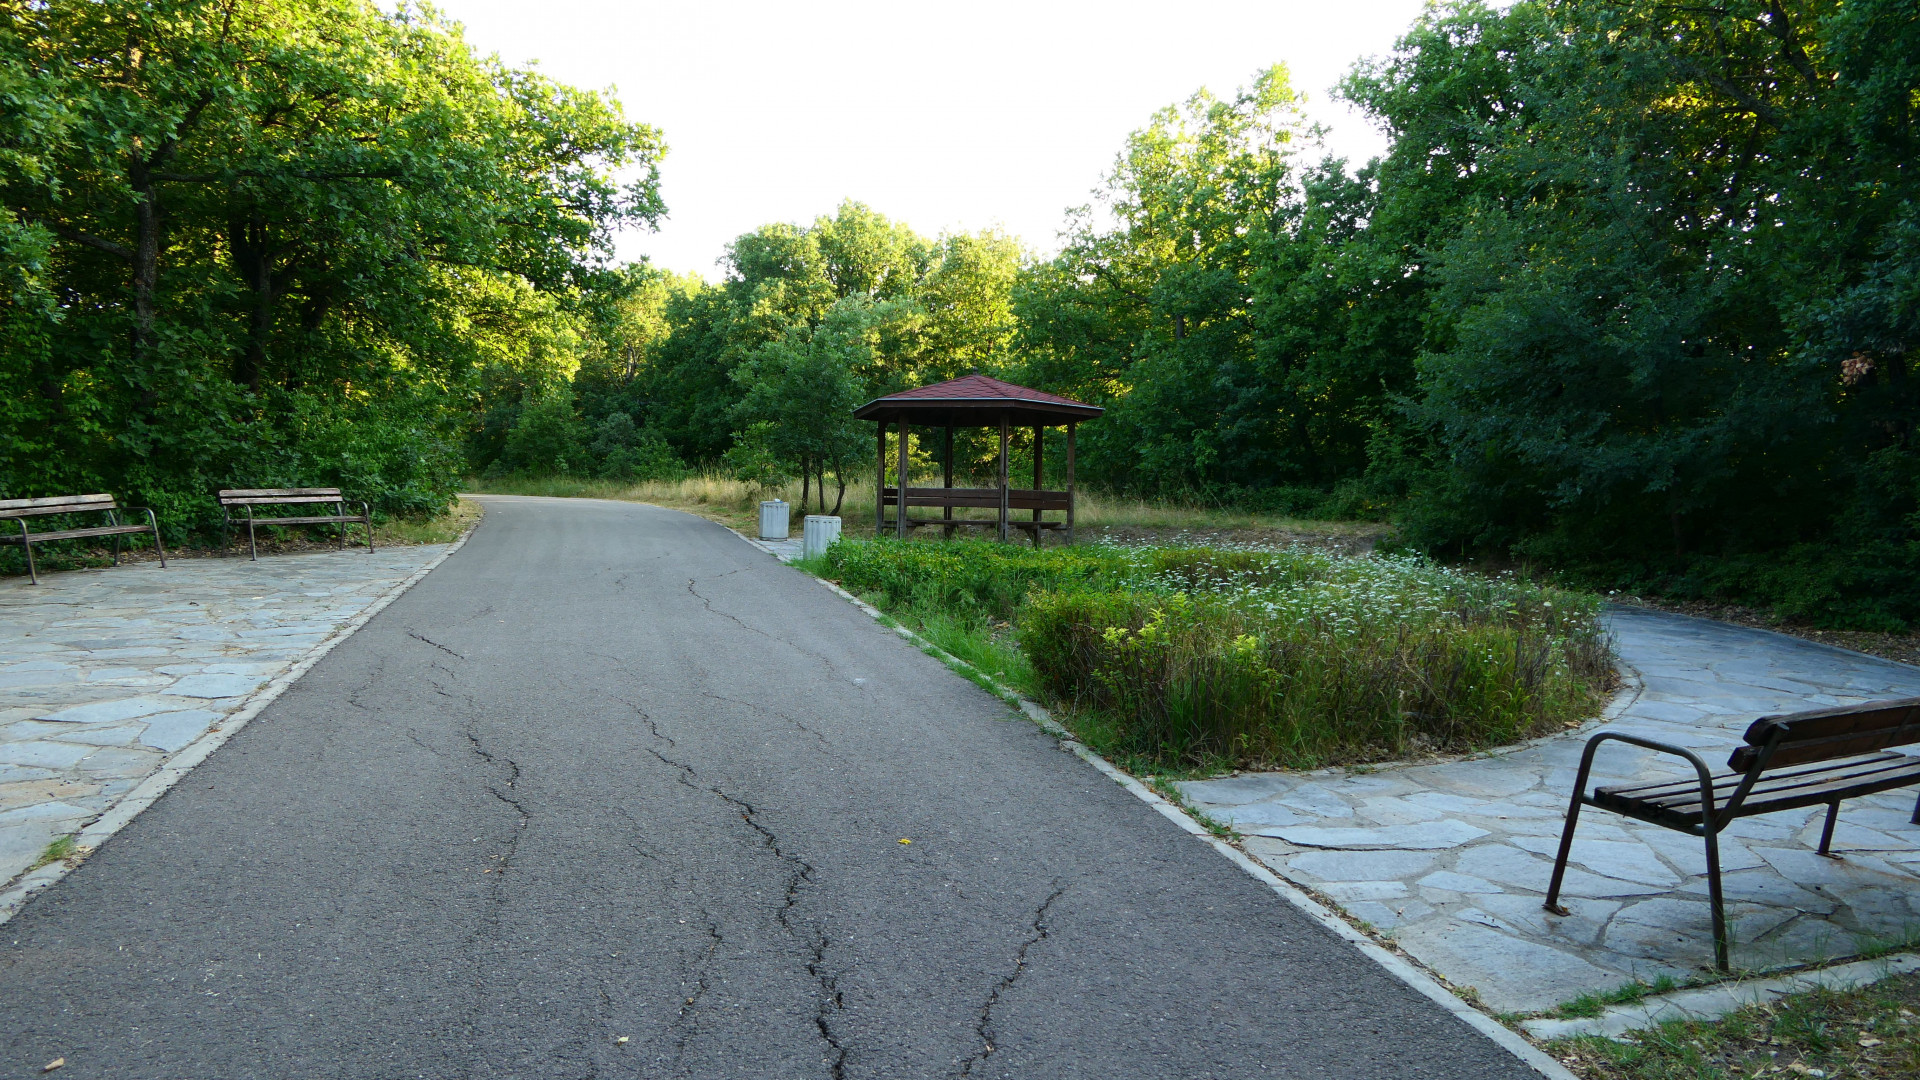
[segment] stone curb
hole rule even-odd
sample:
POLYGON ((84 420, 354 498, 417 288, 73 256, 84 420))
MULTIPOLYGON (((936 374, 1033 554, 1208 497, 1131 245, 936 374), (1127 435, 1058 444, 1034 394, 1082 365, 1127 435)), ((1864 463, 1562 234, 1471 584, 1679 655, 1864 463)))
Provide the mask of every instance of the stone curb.
POLYGON ((1679 1020, 1716 1020, 1737 1010, 1781 996, 1820 988, 1840 990, 1855 989, 1892 976, 1920 971, 1920 954, 1909 952, 1767 979, 1735 981, 1649 997, 1635 1003, 1610 1007, 1597 1017, 1577 1019, 1545 1018, 1523 1021, 1521 1026, 1536 1038, 1547 1040, 1586 1035, 1616 1037, 1630 1031, 1651 1029, 1665 1022, 1679 1020))
POLYGON ((102 815, 73 835, 79 860, 59 860, 22 875, 0 893, 0 926, 19 913, 30 896, 59 880, 158 799, 259 714, 326 655, 463 546, 483 519, 484 515, 435 558, 342 625, 295 664, 255 692, 241 708, 183 748, 133 788, 102 815))
MULTIPOLYGON (((1013 692, 970 665, 886 617, 881 611, 834 583, 816 578, 820 584, 942 662, 973 671, 1021 709, 1028 718, 1061 741, 1061 746, 1101 772, 1196 839, 1203 842, 1319 924, 1358 949, 1386 971, 1492 1041, 1549 1080, 1580 1080, 1570 1070, 1508 1027, 1468 1004, 1408 961, 1380 945, 1335 913, 1231 844, 1216 837, 1186 811, 1161 796, 1078 741, 1044 707, 1013 692)), ((758 550, 767 550, 741 535, 758 550)))

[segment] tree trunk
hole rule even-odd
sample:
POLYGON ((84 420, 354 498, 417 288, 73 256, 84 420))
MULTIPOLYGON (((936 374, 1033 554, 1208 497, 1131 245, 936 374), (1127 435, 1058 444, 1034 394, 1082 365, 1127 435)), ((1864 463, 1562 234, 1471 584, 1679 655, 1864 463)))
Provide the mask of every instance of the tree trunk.
POLYGON ((162 212, 147 161, 135 155, 128 164, 129 184, 136 197, 136 241, 133 249, 132 278, 134 317, 130 340, 130 348, 135 378, 142 387, 139 397, 140 412, 150 412, 158 402, 158 392, 151 382, 151 355, 156 319, 157 268, 162 212))
POLYGON ((260 391, 267 360, 267 345, 273 323, 273 304, 272 255, 267 223, 257 220, 234 219, 229 222, 228 241, 232 268, 253 293, 253 306, 246 346, 234 366, 233 381, 246 385, 255 395, 260 391))

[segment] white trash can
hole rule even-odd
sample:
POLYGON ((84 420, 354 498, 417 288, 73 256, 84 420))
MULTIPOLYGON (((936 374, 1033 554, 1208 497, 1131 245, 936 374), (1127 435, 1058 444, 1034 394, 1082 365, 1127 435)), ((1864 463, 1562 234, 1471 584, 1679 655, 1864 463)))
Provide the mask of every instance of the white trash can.
POLYGON ((839 516, 809 515, 804 518, 803 527, 803 552, 805 557, 812 558, 824 554, 831 545, 840 539, 842 522, 839 516))
POLYGON ((760 502, 759 521, 759 538, 763 540, 788 540, 790 535, 789 505, 782 500, 772 500, 760 502))

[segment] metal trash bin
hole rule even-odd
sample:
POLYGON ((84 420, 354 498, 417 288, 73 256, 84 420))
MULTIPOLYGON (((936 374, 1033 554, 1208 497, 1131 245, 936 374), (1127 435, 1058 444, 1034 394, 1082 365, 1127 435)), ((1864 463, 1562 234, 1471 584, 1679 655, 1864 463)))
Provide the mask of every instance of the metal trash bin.
POLYGON ((831 545, 841 538, 842 519, 838 516, 818 515, 809 515, 804 518, 803 527, 803 553, 806 558, 811 558, 824 554, 831 545))
POLYGON ((782 500, 761 501, 759 516, 759 539, 764 540, 788 540, 790 535, 789 506, 782 500))

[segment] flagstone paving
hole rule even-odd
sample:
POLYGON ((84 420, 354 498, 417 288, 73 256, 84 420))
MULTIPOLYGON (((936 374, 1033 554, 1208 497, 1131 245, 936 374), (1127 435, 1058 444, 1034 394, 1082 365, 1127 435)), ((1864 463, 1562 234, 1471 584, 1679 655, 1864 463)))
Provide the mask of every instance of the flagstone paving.
POLYGON ((30 867, 54 838, 74 832, 100 815, 174 754, 242 707, 259 687, 291 667, 369 605, 441 554, 445 544, 276 556, 253 562, 244 558, 175 559, 164 571, 153 562, 45 576, 38 587, 21 578, 0 581, 0 886, 30 867))
MULTIPOLYGON (((1712 940, 1701 840, 1591 809, 1583 813, 1563 894, 1571 916, 1551 916, 1540 909, 1580 756, 1589 735, 1604 726, 1695 749, 1717 764, 1756 715, 1920 694, 1920 669, 1759 630, 1641 610, 1618 609, 1609 617, 1618 653, 1640 682, 1639 694, 1610 720, 1497 755, 1439 764, 1295 773, 1252 773, 1178 785, 1199 808, 1247 834, 1246 848, 1276 872, 1333 900, 1458 986, 1472 986, 1495 1011, 1543 1011, 1582 993, 1667 974, 1684 979, 1711 970, 1712 940)), ((1824 807, 1742 819, 1723 832, 1722 855, 1736 965, 1755 969, 1829 958, 1920 931, 1920 828, 1910 824, 1917 792, 1907 789, 1845 803, 1833 843, 1844 862, 1816 855, 1824 807)), ((1599 784, 1690 775, 1683 762, 1613 743, 1595 761, 1599 784)))

